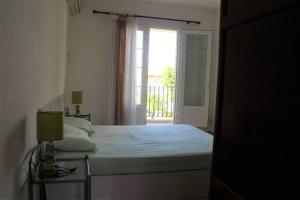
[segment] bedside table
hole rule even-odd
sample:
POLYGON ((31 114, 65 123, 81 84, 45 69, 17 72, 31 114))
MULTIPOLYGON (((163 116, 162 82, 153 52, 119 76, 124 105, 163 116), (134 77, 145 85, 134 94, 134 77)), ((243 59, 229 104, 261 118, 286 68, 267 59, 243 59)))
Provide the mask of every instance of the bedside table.
POLYGON ((53 184, 76 183, 83 183, 84 185, 85 200, 91 200, 91 178, 89 164, 89 159, 87 155, 85 158, 71 159, 57 159, 54 165, 65 168, 72 168, 76 167, 76 170, 72 173, 62 177, 54 178, 43 178, 39 177, 39 163, 40 149, 38 146, 33 152, 30 159, 29 164, 28 190, 29 200, 33 200, 33 186, 36 185, 39 187, 39 193, 40 199, 47 199, 46 184, 53 184))
POLYGON ((65 117, 74 117, 83 118, 89 121, 91 121, 91 113, 85 114, 76 115, 72 115, 69 113, 69 109, 70 108, 66 107, 65 112, 65 117))

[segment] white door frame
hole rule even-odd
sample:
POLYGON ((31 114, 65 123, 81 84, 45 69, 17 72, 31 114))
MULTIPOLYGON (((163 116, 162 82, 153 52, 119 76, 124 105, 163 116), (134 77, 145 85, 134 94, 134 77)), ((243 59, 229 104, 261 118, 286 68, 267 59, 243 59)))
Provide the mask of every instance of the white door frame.
POLYGON ((208 117, 209 101, 210 93, 209 95, 210 85, 210 79, 212 48, 212 31, 193 30, 189 30, 183 29, 181 32, 180 46, 179 55, 178 60, 179 58, 179 68, 178 73, 179 73, 178 77, 177 100, 178 103, 176 107, 177 113, 175 120, 175 123, 188 123, 195 126, 200 127, 207 127, 208 123, 208 117), (186 35, 188 34, 199 34, 208 35, 208 41, 207 64, 206 76, 205 93, 205 101, 204 106, 184 106, 184 95, 185 73, 185 65, 186 35), (204 116, 199 116, 191 115, 191 120, 183 120, 181 116, 186 112, 190 112, 191 113, 196 111, 194 110, 198 110, 198 112, 205 112, 204 116), (201 122, 197 122, 198 119, 201 122))
MULTIPOLYGON (((178 80, 179 72, 179 57, 180 55, 179 50, 181 29, 179 28, 170 27, 167 25, 153 23, 149 22, 151 23, 139 23, 138 26, 138 30, 143 30, 144 32, 144 38, 143 42, 144 47, 143 56, 143 73, 142 82, 145 81, 142 88, 142 92, 146 93, 142 95, 142 101, 141 105, 137 105, 137 110, 144 106, 145 114, 147 111, 147 100, 148 80, 148 74, 149 54, 150 33, 150 28, 158 29, 173 30, 177 32, 177 41, 176 64, 175 68, 176 72, 175 89, 174 87, 175 93, 174 105, 173 110, 173 121, 175 122, 176 113, 177 109, 176 110, 177 104, 177 97, 178 95, 176 94, 178 90, 179 84, 177 83, 179 79, 178 80)), ((147 120, 147 116, 145 116, 145 124, 147 120)))
POLYGON ((146 117, 147 101, 147 91, 148 75, 149 47, 149 41, 150 27, 144 24, 138 24, 138 30, 144 31, 143 32, 143 45, 142 64, 142 75, 141 80, 142 84, 141 93, 141 104, 137 105, 136 106, 136 114, 137 112, 136 124, 142 124, 140 125, 146 124, 146 120, 147 116, 146 117))

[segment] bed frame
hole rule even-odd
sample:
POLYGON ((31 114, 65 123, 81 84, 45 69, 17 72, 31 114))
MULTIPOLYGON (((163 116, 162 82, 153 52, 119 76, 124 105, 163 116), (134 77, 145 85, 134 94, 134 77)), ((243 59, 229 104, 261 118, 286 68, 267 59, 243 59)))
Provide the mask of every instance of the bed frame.
MULTIPOLYGON (((91 176, 91 198, 94 200, 207 200, 208 196, 210 175, 210 170, 196 170, 192 171, 170 172, 146 174, 123 175, 101 176, 91 176)), ((46 188, 49 192, 49 200, 60 199, 71 199, 78 200, 84 198, 84 190, 83 185, 75 184, 64 185, 63 186, 59 185, 50 185, 46 188)))

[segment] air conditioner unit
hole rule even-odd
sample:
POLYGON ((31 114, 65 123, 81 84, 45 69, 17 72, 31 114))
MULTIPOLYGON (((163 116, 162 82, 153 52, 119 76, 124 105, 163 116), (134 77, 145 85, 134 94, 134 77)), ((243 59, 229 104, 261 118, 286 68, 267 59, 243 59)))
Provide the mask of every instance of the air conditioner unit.
POLYGON ((76 15, 76 14, 80 13, 80 0, 67 0, 69 13, 72 15, 76 15))

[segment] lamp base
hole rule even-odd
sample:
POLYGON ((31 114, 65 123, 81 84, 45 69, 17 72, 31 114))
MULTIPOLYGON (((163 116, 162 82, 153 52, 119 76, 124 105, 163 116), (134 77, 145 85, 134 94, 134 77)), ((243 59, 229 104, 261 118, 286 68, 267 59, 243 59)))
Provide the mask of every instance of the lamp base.
POLYGON ((42 162, 42 170, 46 172, 51 172, 55 170, 54 165, 54 160, 46 160, 42 162))
POLYGON ((55 158, 55 149, 54 145, 51 140, 50 142, 45 142, 43 156, 43 158, 41 162, 40 171, 40 175, 45 177, 45 174, 47 177, 52 176, 50 177, 55 176, 56 173, 57 175, 57 172, 55 172, 55 166, 54 168, 55 158))
POLYGON ((42 163, 42 167, 39 172, 39 177, 42 178, 55 178, 59 177, 59 170, 55 167, 54 166, 52 162, 52 165, 49 169, 49 165, 44 163, 48 162, 46 161, 42 163))
POLYGON ((79 116, 80 114, 80 105, 76 105, 76 111, 75 115, 79 116))

